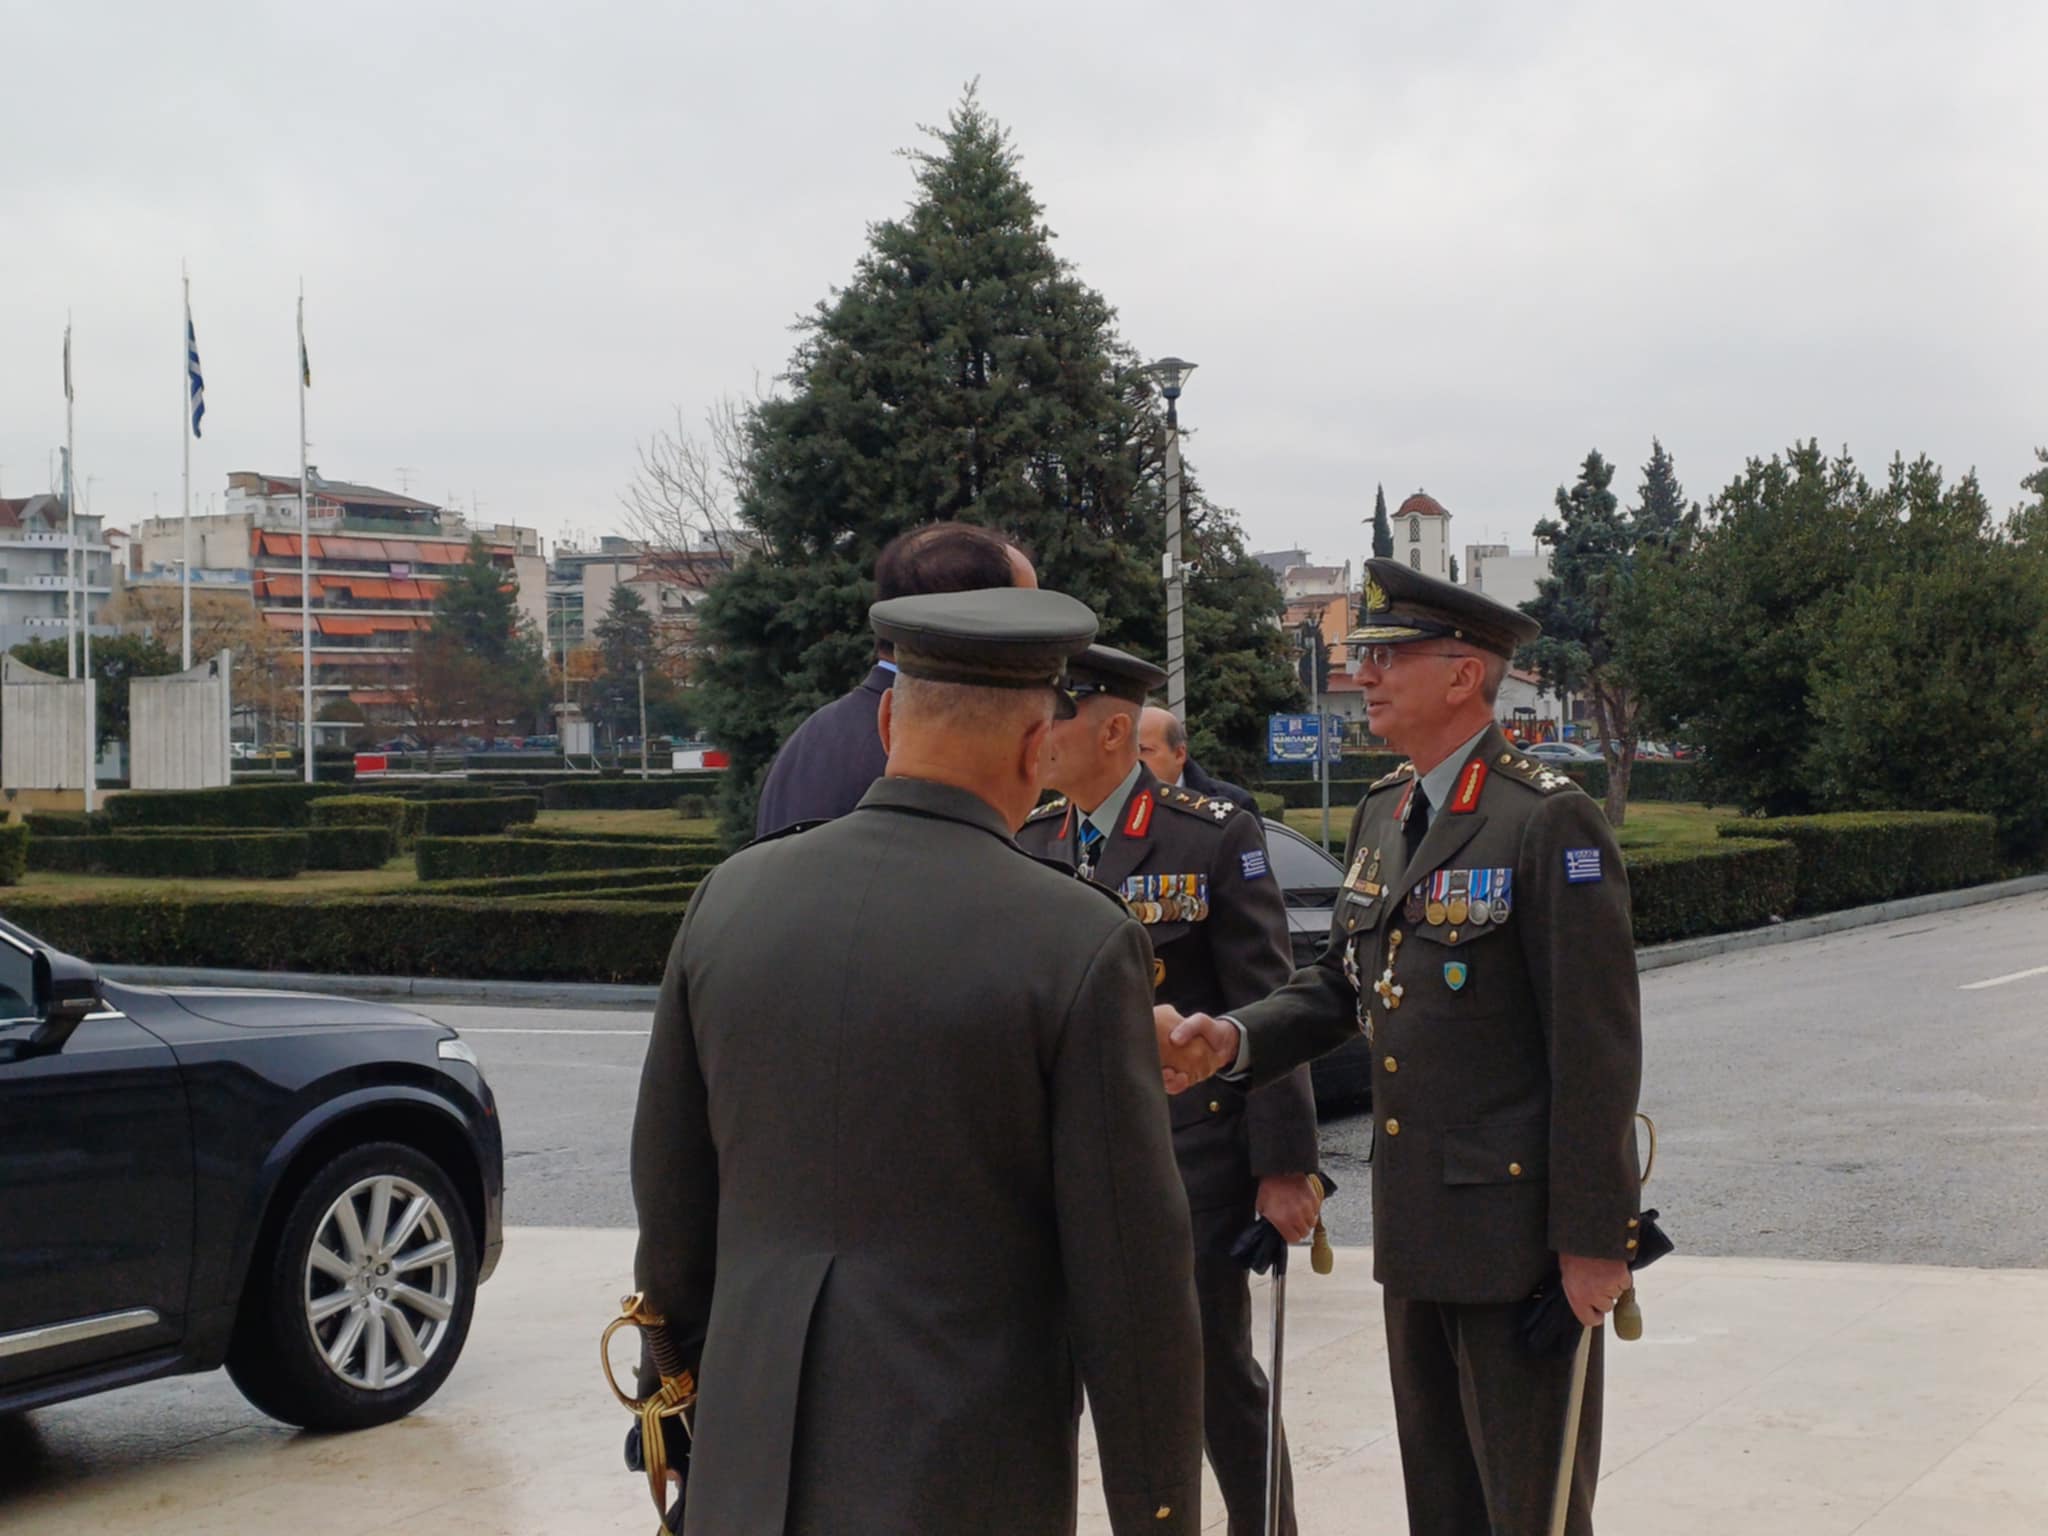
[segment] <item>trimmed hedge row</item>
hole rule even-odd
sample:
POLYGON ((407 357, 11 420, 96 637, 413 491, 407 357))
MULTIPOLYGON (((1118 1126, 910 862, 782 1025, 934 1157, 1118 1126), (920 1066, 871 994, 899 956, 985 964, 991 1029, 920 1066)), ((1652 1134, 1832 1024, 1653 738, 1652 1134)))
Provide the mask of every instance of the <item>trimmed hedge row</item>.
POLYGON ((123 830, 145 827, 303 828, 311 824, 310 807, 314 801, 348 792, 343 785, 281 782, 181 791, 131 791, 108 798, 105 811, 111 826, 123 830))
POLYGON ((695 878, 658 885, 617 888, 603 888, 590 891, 543 894, 533 899, 548 902, 674 902, 679 914, 694 894, 701 880, 695 878))
POLYGON ((36 837, 42 839, 102 835, 112 830, 104 811, 86 813, 62 811, 27 812, 20 823, 36 837))
MULTIPOLYGON (((1330 764, 1333 785, 1338 779, 1371 781, 1385 774, 1407 759, 1404 754, 1383 750, 1358 753, 1345 753, 1337 762, 1330 764)), ((1246 786, 1255 789, 1262 787, 1278 791, 1283 784, 1305 780, 1313 783, 1316 765, 1312 762, 1264 764, 1259 782, 1246 786)))
POLYGON ((109 965, 194 967, 349 974, 649 984, 659 981, 682 914, 678 902, 581 903, 383 896, 314 900, 285 897, 128 894, 69 901, 43 893, 7 896, 4 914, 60 949, 109 965))
POLYGON ((423 882, 527 875, 570 870, 612 870, 630 862, 634 868, 665 864, 679 876, 700 874, 715 866, 717 858, 699 844, 686 843, 622 845, 561 840, 494 837, 464 838, 421 837, 414 848, 418 878, 423 882))
POLYGON ((387 795, 341 795, 321 800, 312 806, 312 823, 315 828, 379 827, 388 831, 396 848, 409 848, 414 837, 418 835, 425 808, 424 802, 387 795))
POLYGON ((329 826, 310 828, 305 834, 308 845, 306 867, 311 870, 364 870, 381 868, 392 859, 397 850, 397 840, 389 828, 381 826, 329 826))
POLYGON ((1803 914, 1869 904, 1905 896, 1989 881, 1998 874, 1994 817, 1952 812, 1874 812, 1731 820, 1716 827, 1720 837, 1782 839, 1797 850, 1796 893, 1790 911, 1803 914))
POLYGON ((534 822, 539 810, 539 799, 530 795, 505 795, 486 798, 460 798, 431 800, 422 803, 418 836, 453 837, 478 836, 499 833, 514 825, 534 822))
POLYGON ((680 775, 643 779, 582 778, 547 783, 542 790, 543 804, 549 810, 625 809, 672 809, 684 793, 707 793, 706 787, 697 782, 682 783, 680 775))
POLYGON ((28 851, 30 840, 30 830, 24 822, 11 825, 0 825, 0 886, 16 885, 28 866, 28 851))
POLYGON ((488 879, 450 880, 417 884, 408 894, 443 896, 492 896, 506 899, 557 894, 599 893, 675 883, 678 874, 672 866, 642 869, 566 871, 488 879))
POLYGON ((310 849, 308 833, 267 830, 243 831, 150 829, 133 832, 32 841, 29 866, 39 871, 177 878, 223 877, 289 879, 307 868, 310 849))
POLYGON ((1792 909, 1799 856, 1789 842, 1753 839, 1728 840, 1631 850, 1625 853, 1636 943, 1642 945, 1765 925, 1792 909))
POLYGON ((681 832, 638 832, 588 829, 539 824, 510 828, 507 835, 518 839, 632 846, 649 846, 665 848, 675 846, 695 847, 714 852, 722 847, 717 838, 681 832))

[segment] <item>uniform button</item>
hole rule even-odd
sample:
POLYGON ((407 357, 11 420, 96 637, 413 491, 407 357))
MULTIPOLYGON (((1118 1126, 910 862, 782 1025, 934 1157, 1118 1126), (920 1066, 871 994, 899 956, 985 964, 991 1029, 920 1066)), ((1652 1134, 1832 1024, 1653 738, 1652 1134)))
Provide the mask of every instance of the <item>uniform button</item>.
POLYGON ((1502 753, 1498 759, 1500 765, 1505 766, 1509 765, 1514 761, 1512 753, 1502 753))
POLYGON ((1637 1218, 1629 1218, 1626 1223, 1627 1228, 1633 1230, 1639 1226, 1639 1222, 1637 1218))
POLYGON ((1460 933, 1455 929, 1451 929, 1448 933, 1447 938, 1448 942, 1453 943, 1457 942, 1460 933))
POLYGON ((1208 1107, 1211 1113, 1216 1113, 1220 1112, 1221 1106, 1220 1101, 1211 1100, 1208 1107))
POLYGON ((1398 1136, 1400 1129, 1400 1122, 1394 1118, 1389 1118, 1385 1123, 1385 1133, 1389 1136, 1398 1136))
POLYGON ((1398 1071, 1398 1064, 1396 1059, 1390 1055, 1384 1058, 1383 1065, 1385 1071, 1390 1074, 1398 1071))
POLYGON ((1171 1517, 1172 1511, 1170 1506, 1166 1505, 1161 1505, 1156 1512, 1155 1518, 1159 1520, 1165 1520, 1171 1517))
POLYGON ((1634 1251, 1638 1246, 1638 1239, 1631 1238, 1626 1241, 1625 1248, 1630 1251, 1634 1251))
POLYGON ((1508 1168, 1509 1174, 1513 1177, 1520 1177, 1523 1171, 1522 1165, 1518 1162, 1511 1162, 1508 1168))

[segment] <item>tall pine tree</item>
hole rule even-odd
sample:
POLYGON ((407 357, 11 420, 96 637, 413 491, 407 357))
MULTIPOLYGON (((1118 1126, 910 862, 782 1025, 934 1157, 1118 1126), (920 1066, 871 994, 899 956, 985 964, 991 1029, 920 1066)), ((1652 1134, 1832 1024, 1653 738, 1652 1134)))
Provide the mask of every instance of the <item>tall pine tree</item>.
MULTIPOLYGON (((805 318, 781 395, 752 413, 738 510, 759 551, 713 590, 704 608, 705 655, 696 692, 704 723, 733 756, 720 807, 729 834, 746 835, 761 774, 782 739, 809 711, 852 686, 869 661, 873 560, 903 530, 934 519, 962 518, 1001 530, 1031 550, 1043 585, 1072 593, 1098 611, 1103 641, 1164 657, 1162 415, 1135 353, 1116 336, 1113 309, 1060 259, 1006 132, 982 109, 971 86, 943 129, 928 129, 929 146, 909 152, 918 194, 905 216, 875 224, 850 282, 805 318)), ((1190 728, 1219 773, 1252 768, 1265 714, 1296 699, 1278 616, 1278 585, 1246 555, 1233 517, 1207 501, 1189 472, 1187 545, 1198 568, 1188 594, 1190 728)))
POLYGON ((1392 558, 1394 554, 1394 542, 1382 483, 1376 487, 1375 508, 1372 523, 1372 555, 1376 558, 1392 558))
POLYGON ((473 536, 464 560, 451 571, 436 593, 429 630, 416 641, 416 665, 410 685, 416 697, 411 707, 415 726, 428 731, 457 719, 475 721, 486 741, 495 737, 498 724, 534 714, 547 693, 546 665, 537 628, 519 608, 511 573, 496 565, 484 540, 473 536))

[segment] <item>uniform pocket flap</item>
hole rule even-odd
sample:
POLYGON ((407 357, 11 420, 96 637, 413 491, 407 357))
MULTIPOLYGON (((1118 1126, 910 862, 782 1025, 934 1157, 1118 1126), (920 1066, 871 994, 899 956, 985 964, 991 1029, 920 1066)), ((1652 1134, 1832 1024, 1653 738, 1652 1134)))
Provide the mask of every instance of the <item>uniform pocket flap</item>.
POLYGON ((1447 1128, 1443 1137, 1444 1182, 1448 1185, 1513 1183, 1545 1178, 1547 1167, 1548 1118, 1521 1116, 1447 1128))

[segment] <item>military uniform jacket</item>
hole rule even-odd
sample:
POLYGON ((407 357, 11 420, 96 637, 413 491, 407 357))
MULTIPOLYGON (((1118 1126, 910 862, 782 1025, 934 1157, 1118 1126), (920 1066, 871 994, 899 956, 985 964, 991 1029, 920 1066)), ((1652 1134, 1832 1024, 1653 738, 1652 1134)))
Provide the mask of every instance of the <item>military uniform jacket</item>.
POLYGON ((877 663, 858 687, 814 712, 789 735, 769 767, 757 803, 756 833, 766 836, 796 823, 835 818, 849 813, 885 770, 887 757, 879 736, 878 717, 880 702, 894 680, 890 669, 877 663))
POLYGON ((1037 1535, 1074 1529, 1079 1398, 1085 1384, 1098 1437, 1108 1509, 1117 1532, 1193 1533, 1199 1526, 1201 1358, 1187 1214, 1173 1160, 1150 1012, 1149 955, 1141 928, 1113 900, 1019 852, 998 812, 964 789, 885 777, 846 818, 751 845, 722 864, 697 891, 671 951, 632 1127, 632 1182, 640 1229, 636 1281, 670 1323, 701 1383, 685 1529, 694 1536, 964 1531, 1037 1535))
MULTIPOLYGON (((1114 830, 1100 846, 1094 882, 1123 894, 1145 926, 1156 958, 1156 998, 1186 1012, 1224 1013, 1279 986, 1290 974, 1289 933, 1281 888, 1269 868, 1258 813, 1161 782, 1143 766, 1114 830)), ((1253 1218, 1257 1180, 1269 1174, 1306 1173, 1318 1168, 1317 1128, 1309 1071, 1304 1065, 1256 1092, 1218 1080, 1171 1100, 1174 1147, 1187 1191, 1197 1244, 1223 1254, 1253 1218)), ((1062 798, 1038 809, 1017 836, 1026 851, 1075 867, 1080 812, 1062 798)))
POLYGON ((1640 1015, 1625 869, 1600 807, 1564 776, 1515 752, 1496 727, 1469 753, 1450 803, 1438 808, 1412 862, 1405 861, 1402 818, 1412 802, 1414 773, 1406 767, 1376 783, 1358 809, 1348 843, 1347 871, 1326 952, 1270 998, 1234 1012, 1250 1036, 1252 1081, 1339 1046, 1363 1028, 1372 1041, 1377 1139, 1372 1175, 1376 1278, 1393 1295, 1449 1303, 1515 1302, 1544 1280, 1554 1252, 1627 1259, 1639 1200, 1633 1121, 1640 1081, 1640 1015))

